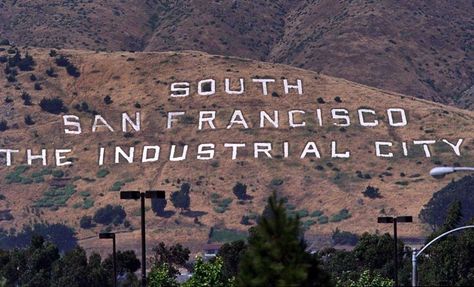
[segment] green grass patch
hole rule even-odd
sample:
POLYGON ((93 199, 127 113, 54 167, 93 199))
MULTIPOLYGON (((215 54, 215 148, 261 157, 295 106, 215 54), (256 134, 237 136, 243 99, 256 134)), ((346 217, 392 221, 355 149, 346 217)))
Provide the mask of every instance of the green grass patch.
POLYGON ((81 191, 80 194, 82 197, 89 197, 91 195, 90 192, 86 191, 81 191))
POLYGON ((231 242, 239 240, 245 240, 247 237, 247 233, 228 229, 224 229, 212 228, 211 229, 209 236, 209 241, 212 242, 217 242, 224 243, 231 242))
POLYGON ((33 203, 32 207, 38 207, 43 208, 48 207, 54 210, 57 210, 57 208, 65 206, 70 197, 76 192, 74 185, 68 185, 62 188, 53 188, 48 190, 44 192, 42 197, 33 203))
POLYGON ((302 225, 303 229, 307 230, 313 225, 317 223, 317 221, 313 219, 309 219, 309 220, 304 221, 302 225))
POLYGON ((327 224, 329 222, 329 218, 327 216, 323 215, 318 218, 318 223, 321 224, 327 224))
POLYGON ((60 178, 64 177, 65 173, 64 175, 64 171, 60 170, 53 170, 52 172, 52 176, 56 178, 60 178))
POLYGON ((283 184, 284 182, 284 180, 283 179, 275 178, 271 180, 271 185, 275 186, 279 186, 283 184))
POLYGON ((338 222, 342 221, 351 217, 349 210, 345 209, 341 209, 337 214, 333 214, 330 219, 330 222, 338 222))
POLYGON ((231 198, 221 198, 221 196, 220 195, 216 193, 212 193, 210 197, 211 197, 211 203, 214 205, 213 210, 217 213, 223 213, 228 210, 229 206, 233 201, 233 199, 231 198))
POLYGON ((17 167, 16 167, 14 171, 7 174, 5 178, 5 180, 7 184, 18 183, 23 183, 21 182, 25 179, 22 175, 30 168, 27 166, 22 165, 17 167))
POLYGON ((110 172, 106 169, 100 169, 96 174, 97 178, 105 178, 110 172))
POLYGON ((84 198, 83 204, 82 207, 84 209, 89 209, 94 206, 94 200, 90 198, 84 198))
POLYGON ((325 213, 324 212, 319 210, 317 210, 313 211, 310 215, 310 217, 314 217, 316 218, 321 216, 325 213))

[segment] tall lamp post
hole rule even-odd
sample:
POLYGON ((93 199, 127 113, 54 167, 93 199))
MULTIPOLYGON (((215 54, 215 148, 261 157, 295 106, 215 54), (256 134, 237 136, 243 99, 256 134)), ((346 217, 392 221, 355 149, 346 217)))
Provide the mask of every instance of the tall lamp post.
POLYGON ((103 232, 105 233, 100 233, 99 236, 100 239, 112 239, 113 245, 113 274, 114 278, 113 281, 114 287, 117 287, 117 271, 116 252, 116 240, 115 233, 107 232, 103 232))
POLYGON ((413 220, 412 216, 399 216, 395 217, 378 217, 378 223, 393 223, 394 237, 394 263, 395 271, 394 275, 395 287, 399 287, 398 276, 398 248, 397 244, 398 240, 397 235, 397 223, 406 223, 413 222, 413 220))
POLYGON ((146 287, 146 246, 145 223, 145 198, 152 198, 165 199, 165 191, 159 190, 149 190, 144 192, 136 191, 124 191, 120 192, 120 199, 131 200, 129 199, 136 200, 141 199, 141 238, 142 258, 141 263, 142 283, 142 287, 146 287))
MULTIPOLYGON (((474 225, 467 225, 450 230, 440 235, 425 245, 422 249, 418 251, 419 250, 414 249, 412 253, 412 286, 417 286, 418 281, 417 270, 417 257, 421 255, 425 249, 426 249, 432 244, 442 238, 454 232, 455 232, 470 228, 474 228, 474 225)), ((453 173, 461 171, 462 172, 474 172, 474 167, 436 167, 430 170, 430 175, 435 178, 438 179, 444 178, 447 175, 453 173)))

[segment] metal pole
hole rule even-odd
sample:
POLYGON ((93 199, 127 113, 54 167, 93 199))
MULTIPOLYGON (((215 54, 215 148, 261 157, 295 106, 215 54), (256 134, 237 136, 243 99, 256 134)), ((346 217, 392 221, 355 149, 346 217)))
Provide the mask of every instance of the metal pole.
POLYGON ((141 226, 142 256, 141 264, 142 278, 142 287, 146 287, 146 250, 145 229, 145 194, 141 192, 140 196, 141 200, 141 226))
POLYGON ((398 277, 398 257, 397 238, 397 219, 395 216, 393 220, 394 226, 394 254, 395 272, 394 276, 395 282, 395 287, 397 287, 399 286, 398 277))
POLYGON ((112 240, 113 238, 113 263, 114 281, 114 287, 117 287, 117 267, 116 250, 116 240, 115 235, 114 233, 112 240))
POLYGON ((415 287, 417 286, 417 249, 413 249, 412 254, 412 286, 415 287))

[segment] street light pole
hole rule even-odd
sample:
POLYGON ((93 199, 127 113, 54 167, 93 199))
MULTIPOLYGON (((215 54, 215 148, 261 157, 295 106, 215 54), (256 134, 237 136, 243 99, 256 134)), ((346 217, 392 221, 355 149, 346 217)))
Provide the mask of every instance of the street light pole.
POLYGON ((393 221, 394 237, 394 255, 395 261, 394 259, 395 275, 395 287, 397 287, 399 286, 398 275, 398 248, 397 225, 397 218, 395 217, 393 221))
POLYGON ((141 238, 142 258, 142 263, 141 267, 142 277, 142 286, 145 287, 146 285, 146 247, 145 226, 145 194, 141 192, 140 196, 141 202, 141 238))
POLYGON ((396 217, 378 217, 378 223, 393 223, 394 243, 394 266, 395 270, 394 275, 395 287, 399 287, 398 276, 398 247, 397 242, 398 244, 397 229, 397 222, 404 223, 413 222, 413 220, 412 216, 400 216, 396 217))
POLYGON ((117 287, 117 269, 116 250, 116 240, 115 233, 109 233, 100 233, 99 236, 100 239, 112 239, 113 243, 113 277, 114 275, 113 281, 114 287, 117 287))
POLYGON ((141 219, 141 247, 142 251, 141 268, 142 278, 141 282, 142 287, 146 287, 146 232, 145 227, 146 229, 145 220, 145 198, 154 198, 165 199, 165 191, 159 190, 149 190, 143 193, 139 191, 124 191, 120 192, 120 199, 131 199, 136 200, 140 199, 141 219))

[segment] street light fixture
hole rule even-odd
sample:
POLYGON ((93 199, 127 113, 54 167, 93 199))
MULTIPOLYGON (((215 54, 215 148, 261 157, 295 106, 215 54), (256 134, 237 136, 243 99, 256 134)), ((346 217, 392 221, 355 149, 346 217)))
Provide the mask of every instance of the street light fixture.
POLYGON ((140 199, 141 203, 141 236, 142 258, 141 262, 142 282, 142 287, 146 287, 146 247, 145 224, 145 198, 152 198, 165 199, 165 191, 159 190, 149 190, 144 192, 136 191, 120 191, 120 199, 131 200, 131 199, 136 200, 140 199))
POLYGON ((377 221, 379 222, 377 223, 393 223, 394 235, 394 256, 395 272, 394 277, 395 283, 395 287, 399 287, 398 276, 398 250, 397 241, 398 243, 397 234, 397 223, 408 223, 413 222, 413 220, 412 216, 398 216, 396 217, 378 217, 377 221))
POLYGON ((432 169, 431 168, 430 175, 433 176, 435 178, 439 179, 444 177, 445 175, 460 171, 467 171, 474 172, 474 167, 436 167, 432 169))
POLYGON ((114 287, 117 287, 117 271, 116 252, 116 240, 115 233, 107 232, 103 232, 105 233, 100 233, 99 236, 100 239, 112 239, 113 243, 113 274, 114 278, 113 281, 114 287))

